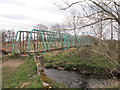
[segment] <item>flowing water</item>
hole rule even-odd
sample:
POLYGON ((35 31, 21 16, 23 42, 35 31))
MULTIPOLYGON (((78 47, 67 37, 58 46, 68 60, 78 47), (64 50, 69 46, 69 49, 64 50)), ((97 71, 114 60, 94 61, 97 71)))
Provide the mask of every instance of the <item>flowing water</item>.
POLYGON ((47 76, 48 77, 53 80, 59 83, 63 83, 63 84, 68 86, 72 88, 104 88, 113 86, 113 84, 115 84, 114 86, 117 87, 118 85, 118 80, 116 80, 108 79, 107 77, 99 75, 88 75, 80 74, 74 71, 59 70, 55 69, 46 69, 45 72, 47 76))

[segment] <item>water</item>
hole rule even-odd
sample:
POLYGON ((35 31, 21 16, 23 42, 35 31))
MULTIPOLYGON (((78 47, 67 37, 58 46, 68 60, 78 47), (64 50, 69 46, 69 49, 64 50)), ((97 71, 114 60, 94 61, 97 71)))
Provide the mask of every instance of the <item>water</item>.
MULTIPOLYGON (((45 72, 47 76, 48 77, 53 80, 59 83, 62 83, 72 88, 101 88, 110 87, 113 82, 113 80, 110 80, 106 77, 99 75, 86 75, 80 74, 74 71, 59 70, 55 69, 46 69, 45 72)), ((117 79, 116 81, 114 80, 114 82, 116 85, 117 87, 117 81, 118 83, 117 79)))

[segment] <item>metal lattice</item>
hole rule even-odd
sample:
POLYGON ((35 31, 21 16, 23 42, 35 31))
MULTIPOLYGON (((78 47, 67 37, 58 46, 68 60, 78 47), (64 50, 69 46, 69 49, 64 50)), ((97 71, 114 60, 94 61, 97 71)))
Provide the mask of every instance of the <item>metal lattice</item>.
POLYGON ((87 45, 93 42, 92 41, 90 38, 82 36, 76 36, 68 34, 55 32, 43 30, 38 30, 34 29, 31 31, 23 31, 21 30, 17 31, 16 36, 13 40, 10 48, 8 48, 10 52, 11 51, 13 52, 11 53, 16 53, 27 54, 32 55, 43 54, 49 51, 58 50, 63 49, 63 50, 73 47, 79 47, 82 43, 83 45, 87 45))

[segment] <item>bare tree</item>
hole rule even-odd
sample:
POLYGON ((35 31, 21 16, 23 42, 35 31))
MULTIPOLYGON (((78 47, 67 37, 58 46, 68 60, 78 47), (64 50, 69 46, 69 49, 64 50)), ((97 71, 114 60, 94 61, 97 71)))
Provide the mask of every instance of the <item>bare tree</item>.
POLYGON ((82 22, 82 19, 80 19, 79 15, 80 17, 80 12, 79 12, 76 10, 72 10, 68 13, 71 15, 66 16, 65 19, 66 24, 69 28, 65 30, 73 30, 75 37, 78 33, 77 34, 78 28, 82 22))
POLYGON ((51 30, 57 32, 61 32, 62 28, 61 30, 62 27, 57 23, 51 26, 51 30))
MULTIPOLYGON (((81 0, 74 2, 69 3, 67 0, 64 2, 64 5, 67 7, 61 7, 60 10, 65 10, 71 7, 76 4, 80 4, 81 6, 85 6, 82 4, 85 4, 86 5, 85 8, 86 8, 86 6, 88 7, 92 9, 91 10, 94 12, 92 13, 90 13, 89 14, 89 10, 85 11, 85 9, 83 10, 86 12, 88 12, 86 15, 80 17, 82 17, 92 19, 90 22, 85 24, 85 25, 78 27, 78 29, 79 29, 93 25, 97 23, 99 23, 103 21, 109 21, 113 20, 111 21, 119 23, 117 24, 120 25, 120 2, 119 0, 117 1, 103 0, 81 0), (95 15, 97 14, 101 14, 102 15, 104 14, 103 18, 102 18, 96 19, 95 15)), ((119 32, 120 34, 120 29, 119 32)), ((96 17, 98 18, 98 16, 96 17)))
MULTIPOLYGON (((68 0, 70 1, 66 0, 63 0, 64 5, 62 6, 58 5, 60 6, 60 10, 66 10, 77 4, 81 6, 83 9, 83 13, 85 14, 80 15, 79 18, 85 19, 86 17, 86 20, 83 25, 76 28, 76 29, 80 29, 88 27, 93 27, 96 33, 96 28, 93 26, 99 25, 99 31, 98 29, 99 33, 101 39, 102 38, 104 34, 105 36, 103 37, 106 37, 108 33, 109 32, 110 32, 109 36, 111 36, 111 41, 113 38, 113 32, 114 32, 119 33, 118 34, 118 38, 119 44, 117 45, 120 45, 120 2, 119 0, 113 1, 115 0, 80 0, 73 2, 75 1, 68 0), (103 23, 107 21, 108 23, 109 24, 105 26, 105 28, 107 27, 106 31, 107 32, 103 33, 104 29, 105 31, 104 27, 103 29, 104 25, 103 23), (113 23, 117 23, 115 27, 111 27, 116 24, 113 23), (113 29, 117 28, 117 31, 117 32, 116 31, 116 30, 113 29), (112 21, 112 23, 110 22, 112 21), (111 23, 111 26, 110 24, 111 23)), ((94 52, 97 52, 98 54, 102 54, 106 55, 109 60, 112 59, 112 61, 118 64, 118 66, 120 66, 119 62, 116 62, 116 59, 112 58, 107 54, 109 53, 97 51, 94 50, 94 52)), ((106 45, 107 44, 103 42, 105 45, 107 50, 105 50, 105 51, 109 50, 110 52, 110 48, 106 45)), ((120 56, 119 47, 118 48, 118 53, 115 53, 119 56, 120 56)))
POLYGON ((40 30, 48 30, 48 27, 42 24, 38 24, 33 28, 40 30))
MULTIPOLYGON (((116 23, 117 21, 120 25, 120 19, 119 21, 120 15, 120 11, 119 13, 120 9, 119 11, 120 7, 120 1, 116 1, 104 0, 95 0, 97 1, 93 0, 79 0, 79 1, 71 3, 68 3, 68 1, 64 2, 66 5, 66 7, 64 8, 60 8, 60 10, 65 10, 71 7, 75 4, 78 4, 82 2, 87 2, 88 5, 88 2, 91 2, 101 10, 104 12, 105 12, 106 15, 110 17, 105 19, 111 19, 116 20, 116 23)), ((93 7, 92 7, 95 11, 99 11, 93 7)))
POLYGON ((2 44, 5 44, 5 42, 10 42, 10 44, 15 36, 15 33, 13 29, 12 30, 8 30, 4 29, 0 31, 2 31, 2 44))

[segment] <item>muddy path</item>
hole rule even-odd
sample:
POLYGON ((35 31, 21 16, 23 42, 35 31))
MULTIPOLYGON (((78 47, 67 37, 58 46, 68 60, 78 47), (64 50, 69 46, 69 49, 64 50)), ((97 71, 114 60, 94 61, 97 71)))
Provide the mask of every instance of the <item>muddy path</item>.
POLYGON ((3 58, 1 64, 0 62, 0 66, 4 67, 15 68, 19 67, 20 65, 24 64, 25 60, 23 58, 19 58, 18 56, 18 59, 16 55, 16 58, 3 58))
POLYGON ((19 59, 11 59, 2 63, 2 67, 14 67, 12 68, 19 67, 22 63, 23 65, 24 61, 19 59))

